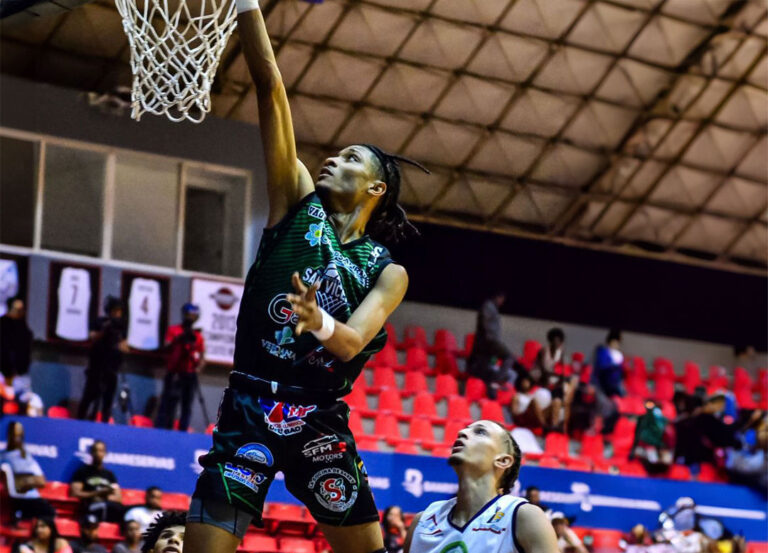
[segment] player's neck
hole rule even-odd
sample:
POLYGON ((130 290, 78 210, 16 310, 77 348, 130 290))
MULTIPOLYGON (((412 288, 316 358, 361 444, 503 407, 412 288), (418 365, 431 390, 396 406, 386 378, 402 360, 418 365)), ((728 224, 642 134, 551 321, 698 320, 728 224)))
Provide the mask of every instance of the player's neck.
POLYGON ((365 228, 368 218, 367 213, 359 206, 350 212, 337 212, 329 214, 329 221, 334 228, 338 238, 342 244, 361 238, 365 233, 365 228))
POLYGON ((459 475, 459 486, 456 505, 453 510, 452 521, 456 526, 463 526, 470 520, 490 501, 498 495, 496 485, 495 477, 492 473, 478 478, 470 475, 459 475))

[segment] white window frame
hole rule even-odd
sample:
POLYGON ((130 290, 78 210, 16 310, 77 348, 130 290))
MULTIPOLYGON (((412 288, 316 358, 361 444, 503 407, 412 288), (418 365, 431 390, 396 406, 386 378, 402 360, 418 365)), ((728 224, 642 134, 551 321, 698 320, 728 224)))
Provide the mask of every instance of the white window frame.
MULTIPOLYGON (((249 170, 141 151, 104 145, 8 128, 0 126, 0 136, 39 144, 38 165, 35 177, 35 197, 32 248, 0 244, 0 250, 24 255, 34 253, 71 261, 91 263, 98 260, 120 268, 164 274, 193 277, 198 276, 242 282, 248 268, 249 253, 252 247, 252 238, 250 231, 252 220, 251 208, 253 175, 249 170), (174 268, 163 266, 112 259, 112 246, 116 176, 115 172, 117 156, 122 153, 150 157, 173 162, 179 165, 177 188, 178 197, 176 219, 176 257, 174 268), (105 179, 103 183, 102 226, 102 236, 101 253, 98 257, 46 249, 41 246, 44 202, 46 148, 48 144, 106 154, 105 179), (243 277, 183 270, 183 254, 186 190, 188 185, 187 177, 189 168, 243 178, 242 198, 244 205, 242 226, 243 238, 241 271, 243 277)), ((230 225, 225 225, 225 244, 231 233, 230 225)), ((231 193, 231 188, 223 185, 216 190, 231 193)), ((231 215, 225 211, 225 221, 231 215)))

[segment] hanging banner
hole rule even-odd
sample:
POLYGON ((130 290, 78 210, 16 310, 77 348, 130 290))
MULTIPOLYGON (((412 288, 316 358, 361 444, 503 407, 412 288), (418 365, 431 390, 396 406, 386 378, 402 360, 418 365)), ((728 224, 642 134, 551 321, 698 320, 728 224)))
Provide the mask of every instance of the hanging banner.
POLYGON ((191 283, 191 301, 200 307, 200 317, 195 326, 202 331, 205 342, 205 359, 209 362, 223 364, 233 364, 235 338, 240 302, 244 288, 242 284, 208 279, 194 278, 191 283))

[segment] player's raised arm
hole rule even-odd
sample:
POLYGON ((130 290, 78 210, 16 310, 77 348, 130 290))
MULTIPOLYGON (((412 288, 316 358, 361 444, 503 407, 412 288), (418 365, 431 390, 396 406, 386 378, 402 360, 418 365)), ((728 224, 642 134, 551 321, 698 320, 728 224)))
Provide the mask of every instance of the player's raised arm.
POLYGON ((244 55, 255 86, 258 101, 259 121, 267 173, 267 185, 269 201, 268 227, 277 224, 294 204, 313 190, 313 183, 308 171, 297 159, 295 138, 286 90, 279 71, 263 16, 256 0, 237 0, 238 26, 244 55))

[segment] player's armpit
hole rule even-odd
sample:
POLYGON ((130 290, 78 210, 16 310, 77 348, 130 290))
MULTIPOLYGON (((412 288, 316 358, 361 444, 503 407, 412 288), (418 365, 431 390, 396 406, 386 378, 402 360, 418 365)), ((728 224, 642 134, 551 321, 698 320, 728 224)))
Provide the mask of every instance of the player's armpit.
POLYGON ((395 264, 390 264, 382 272, 376 284, 352 314, 349 320, 344 324, 337 321, 334 334, 322 343, 332 354, 345 361, 351 360, 363 350, 383 327, 387 319, 402 301, 408 286, 408 274, 403 266, 395 264))
POLYGON ((522 549, 521 553, 558 553, 557 538, 552 525, 545 513, 539 507, 529 504, 525 504, 520 506, 516 516, 514 529, 516 542, 522 549))
POLYGON ((412 520, 411 524, 408 529, 403 548, 403 553, 409 553, 415 530, 420 520, 422 513, 418 513, 412 520))

